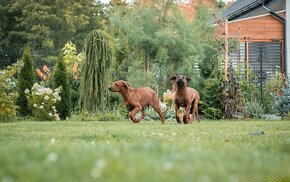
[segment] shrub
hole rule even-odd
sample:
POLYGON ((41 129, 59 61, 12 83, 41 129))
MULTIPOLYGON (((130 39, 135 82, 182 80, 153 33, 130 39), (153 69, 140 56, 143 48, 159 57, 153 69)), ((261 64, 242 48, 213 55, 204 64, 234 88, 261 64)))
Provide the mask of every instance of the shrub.
POLYGON ((175 98, 174 94, 175 93, 173 93, 169 90, 167 90, 167 91, 163 93, 163 101, 165 102, 166 106, 171 107, 169 108, 173 108, 174 104, 174 96, 175 98))
POLYGON ((4 71, 0 71, 0 121, 11 121, 16 114, 16 104, 15 106, 17 96, 16 87, 16 83, 15 85, 16 80, 13 76, 17 73, 18 68, 21 66, 21 62, 17 62, 17 63, 7 67, 4 71))
POLYGON ((62 50, 64 55, 63 58, 64 62, 65 62, 68 73, 69 77, 68 75, 71 91, 71 105, 72 110, 75 109, 76 109, 78 102, 79 98, 79 94, 80 78, 79 78, 81 73, 79 67, 84 58, 84 53, 77 53, 77 49, 75 45, 71 42, 67 42, 62 50))
POLYGON ((61 91, 61 87, 59 87, 54 90, 51 89, 47 87, 42 86, 37 83, 35 83, 32 88, 31 91, 27 89, 26 88, 25 93, 28 99, 29 106, 32 112, 32 115, 36 118, 40 120, 59 120, 60 118, 55 105, 61 101, 61 97, 59 94, 61 91))
POLYGON ((275 99, 275 106, 274 110, 279 113, 282 117, 283 118, 287 116, 290 111, 290 84, 289 80, 287 80, 284 88, 283 88, 279 91, 278 92, 273 94, 273 95, 275 99))
POLYGON ((23 67, 22 67, 18 76, 18 82, 17 86, 18 90, 17 106, 19 106, 17 110, 20 115, 26 116, 31 115, 31 108, 28 107, 28 101, 26 96, 24 92, 27 89, 31 89, 35 81, 35 78, 33 70, 33 64, 29 46, 26 46, 24 49, 23 55, 21 59, 23 62, 23 67))
POLYGON ((272 95, 272 93, 277 93, 278 90, 283 86, 282 82, 283 78, 282 74, 280 72, 276 72, 273 76, 264 83, 264 86, 263 104, 267 113, 273 113, 274 111, 274 107, 273 103, 275 102, 275 98, 272 95))
POLYGON ((250 101, 245 104, 245 108, 244 108, 246 116, 250 118, 257 119, 261 119, 265 117, 265 110, 263 106, 256 101, 250 101))
POLYGON ((71 90, 68 78, 68 74, 66 68, 66 66, 64 62, 63 57, 62 55, 59 55, 59 59, 53 74, 53 87, 55 88, 62 87, 62 91, 60 94, 62 101, 57 103, 56 104, 56 110, 58 111, 59 115, 59 117, 63 120, 70 116, 71 114, 71 90))
POLYGON ((216 62, 215 60, 211 66, 212 70, 209 76, 208 73, 203 73, 204 76, 207 75, 205 80, 204 81, 204 92, 202 92, 200 106, 201 111, 203 112, 208 119, 217 119, 222 118, 222 113, 221 111, 223 107, 220 97, 222 93, 223 89, 224 73, 224 57, 222 56, 218 56, 216 62))
POLYGON ((240 86, 236 79, 236 77, 234 73, 235 72, 231 64, 230 64, 228 68, 228 80, 225 80, 223 84, 223 90, 220 96, 221 102, 223 106, 223 114, 224 118, 229 119, 235 118, 236 113, 241 110, 243 109, 238 106, 242 106, 241 101, 240 86))

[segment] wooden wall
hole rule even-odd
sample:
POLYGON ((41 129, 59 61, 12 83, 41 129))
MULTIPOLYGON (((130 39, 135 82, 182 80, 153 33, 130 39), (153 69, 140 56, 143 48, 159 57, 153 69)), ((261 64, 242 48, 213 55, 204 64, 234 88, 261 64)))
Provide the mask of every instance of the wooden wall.
MULTIPOLYGON (((249 41, 251 42, 258 41, 262 42, 273 41, 273 39, 283 41, 283 23, 281 22, 277 19, 270 15, 266 15, 258 17, 241 20, 234 21, 228 23, 229 34, 229 38, 237 38, 241 41, 249 41)), ((224 32, 223 27, 220 27, 219 34, 223 32, 224 32)), ((285 17, 285 12, 279 14, 284 17, 285 17)))

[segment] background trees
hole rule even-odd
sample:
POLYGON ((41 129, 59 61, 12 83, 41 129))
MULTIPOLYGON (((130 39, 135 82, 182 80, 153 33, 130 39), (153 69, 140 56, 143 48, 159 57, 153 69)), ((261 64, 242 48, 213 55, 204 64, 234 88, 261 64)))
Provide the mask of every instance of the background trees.
POLYGON ((127 74, 119 76, 124 77, 136 86, 145 85, 159 88, 160 93, 168 87, 168 78, 173 75, 178 74, 186 74, 193 78, 192 86, 198 87, 198 83, 200 72, 197 65, 205 58, 205 48, 210 45, 211 38, 213 34, 213 30, 208 24, 209 16, 208 12, 202 5, 198 5, 196 15, 191 22, 186 15, 181 12, 179 6, 172 1, 155 1, 154 3, 142 4, 142 3, 131 6, 116 8, 109 19, 110 30, 115 34, 117 40, 122 40, 123 47, 126 51, 126 56, 120 57, 124 60, 117 60, 122 68, 127 70, 127 74))
MULTIPOLYGON (((31 47, 32 54, 36 68, 41 68, 46 65, 51 69, 57 61, 58 52, 69 41, 79 49, 74 52, 80 52, 89 43, 84 41, 86 36, 93 30, 102 29, 113 39, 112 43, 115 50, 113 54, 116 59, 113 64, 108 64, 110 68, 105 77, 98 75, 93 79, 91 84, 95 84, 94 91, 102 90, 104 86, 112 80, 123 79, 128 80, 134 87, 149 86, 158 91, 160 97, 164 91, 171 88, 170 77, 177 74, 185 74, 192 78, 190 85, 200 91, 202 97, 213 94, 202 91, 206 84, 204 80, 209 78, 212 74, 212 70, 217 64, 218 53, 216 49, 216 44, 213 38, 214 30, 210 25, 211 14, 202 4, 195 4, 193 18, 181 11, 181 5, 171 0, 163 1, 159 0, 153 1, 135 1, 129 5, 124 2, 117 0, 111 1, 109 5, 105 5, 93 0, 83 1, 63 0, 43 1, 15 0, 9 1, 5 0, 0 3, 1 22, 0 27, 0 53, 1 67, 5 66, 4 62, 12 63, 16 61, 22 51, 23 44, 28 43, 31 47)), ((73 90, 74 100, 78 99, 78 89, 79 81, 76 75, 69 75, 69 83, 77 83, 73 90)), ((105 104, 94 99, 88 99, 94 102, 92 111, 99 107, 104 109, 105 104)), ((85 71, 93 68, 87 67, 85 62, 81 62, 73 67, 85 71)), ((110 100, 107 96, 102 95, 101 97, 110 100)), ((93 97, 101 96, 96 92, 93 97)), ((74 64, 77 60, 69 60, 74 64)), ((117 98, 111 98, 115 102, 117 98)), ((107 64, 107 59, 103 64, 107 64)), ((88 94, 84 93, 82 97, 88 94)))
POLYGON ((22 50, 24 44, 29 44, 33 50, 36 63, 42 60, 57 60, 57 52, 63 47, 65 43, 71 40, 76 44, 78 48, 82 48, 84 40, 88 32, 94 29, 100 28, 106 12, 103 10, 103 6, 100 2, 92 0, 83 1, 65 0, 41 1, 19 0, 13 0, 11 1, 5 0, 0 3, 0 16, 0 59, 10 63, 15 62, 22 50), (56 56, 52 59, 50 56, 56 56))

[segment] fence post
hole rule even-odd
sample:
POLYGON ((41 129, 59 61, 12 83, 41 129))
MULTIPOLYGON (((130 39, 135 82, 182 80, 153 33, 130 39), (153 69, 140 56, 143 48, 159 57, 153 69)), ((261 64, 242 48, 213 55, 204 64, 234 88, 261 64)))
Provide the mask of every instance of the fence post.
POLYGON ((262 54, 263 54, 262 46, 260 46, 259 49, 259 54, 260 70, 260 104, 263 105, 263 79, 262 81, 263 73, 263 65, 262 61, 263 63, 263 58, 262 54))

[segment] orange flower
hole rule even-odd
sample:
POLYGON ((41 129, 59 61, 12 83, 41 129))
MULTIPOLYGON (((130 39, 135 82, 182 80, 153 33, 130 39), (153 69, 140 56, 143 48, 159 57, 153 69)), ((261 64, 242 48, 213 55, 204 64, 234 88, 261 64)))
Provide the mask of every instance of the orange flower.
POLYGON ((75 63, 73 67, 73 74, 75 74, 77 72, 78 68, 78 63, 75 63))
POLYGON ((50 71, 46 65, 44 65, 43 68, 44 72, 49 73, 50 73, 50 71))
POLYGON ((41 79, 46 80, 46 76, 40 71, 42 70, 36 69, 36 72, 41 79))

